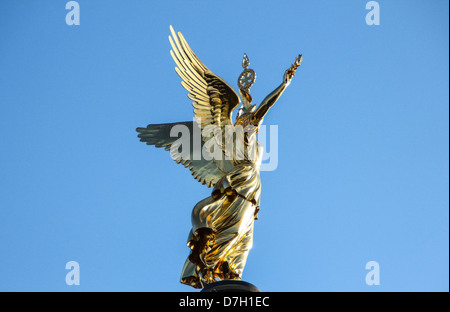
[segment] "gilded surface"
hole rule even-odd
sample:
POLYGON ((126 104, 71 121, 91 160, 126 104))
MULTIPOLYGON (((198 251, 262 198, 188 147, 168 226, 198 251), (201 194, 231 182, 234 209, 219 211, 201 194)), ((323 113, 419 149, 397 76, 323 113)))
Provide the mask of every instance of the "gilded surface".
POLYGON ((175 161, 189 168, 194 178, 212 189, 211 195, 201 201, 193 208, 191 221, 192 228, 188 236, 187 244, 191 251, 182 269, 181 282, 196 288, 202 288, 207 284, 221 280, 237 280, 241 279, 249 251, 252 246, 254 221, 257 217, 260 206, 260 196, 261 188, 259 171, 261 162, 262 148, 256 140, 256 134, 267 112, 274 104, 289 84, 302 60, 301 54, 289 69, 285 71, 281 84, 263 100, 259 106, 253 105, 249 90, 256 77, 254 71, 248 68, 250 63, 248 57, 244 55, 243 65, 244 69, 238 80, 239 92, 243 104, 233 125, 231 113, 241 102, 238 94, 224 81, 208 69, 196 56, 181 33, 176 34, 170 26, 171 34, 169 40, 172 47, 171 54, 177 66, 176 71, 182 80, 182 85, 188 92, 188 97, 193 101, 194 113, 196 122, 185 122, 170 124, 151 124, 144 128, 137 128, 140 140, 156 147, 163 147, 170 152, 175 161), (170 136, 171 129, 177 125, 185 126, 189 131, 191 138, 191 149, 186 153, 178 153, 177 137, 170 136), (212 141, 217 139, 223 157, 209 159, 199 152, 212 141), (196 134, 201 133, 201 141, 196 151, 194 140, 196 134), (214 126, 214 132, 207 135, 203 132, 209 126, 214 126), (226 134, 230 127, 237 132, 232 136, 226 134), (240 127, 246 131, 236 131, 240 127))

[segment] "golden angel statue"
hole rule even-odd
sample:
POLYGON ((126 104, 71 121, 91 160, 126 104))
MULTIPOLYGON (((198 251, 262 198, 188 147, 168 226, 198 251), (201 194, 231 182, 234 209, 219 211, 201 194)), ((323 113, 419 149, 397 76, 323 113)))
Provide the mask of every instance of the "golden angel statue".
POLYGON ((245 54, 242 65, 244 69, 238 80, 239 92, 242 99, 242 105, 233 124, 232 119, 232 112, 240 103, 240 97, 226 82, 207 68, 193 52, 180 32, 176 33, 170 25, 171 35, 169 40, 172 47, 171 54, 176 64, 176 71, 182 80, 181 84, 188 92, 188 96, 193 102, 195 121, 164 124, 151 124, 144 128, 137 128, 138 136, 142 142, 159 147, 163 147, 170 152, 175 161, 189 168, 194 178, 212 189, 211 195, 195 205, 192 212, 192 225, 187 244, 191 251, 184 265, 181 276, 181 282, 196 288, 202 288, 218 280, 240 280, 253 239, 253 228, 260 206, 260 171, 262 148, 256 140, 257 131, 269 109, 273 106, 290 82, 302 60, 302 55, 298 56, 293 64, 284 74, 282 83, 262 101, 258 107, 252 104, 250 89, 256 78, 255 72, 248 68, 249 60, 245 54), (189 140, 181 145, 178 136, 173 133, 176 127, 185 128, 189 134, 189 140), (196 141, 196 134, 201 138, 196 141))

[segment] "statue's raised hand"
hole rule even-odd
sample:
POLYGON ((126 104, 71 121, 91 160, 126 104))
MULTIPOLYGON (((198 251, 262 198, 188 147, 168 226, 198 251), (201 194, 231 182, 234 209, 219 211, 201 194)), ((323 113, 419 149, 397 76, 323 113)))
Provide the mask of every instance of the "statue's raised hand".
POLYGON ((285 83, 290 83, 295 74, 296 69, 299 67, 302 61, 302 55, 299 55, 295 60, 292 66, 287 70, 286 71, 283 78, 285 83))

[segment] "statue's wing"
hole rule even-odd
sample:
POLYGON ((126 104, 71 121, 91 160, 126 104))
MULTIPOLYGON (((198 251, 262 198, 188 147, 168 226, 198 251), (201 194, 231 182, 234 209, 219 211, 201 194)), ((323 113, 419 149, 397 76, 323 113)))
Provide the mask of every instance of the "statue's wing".
POLYGON ((201 132, 197 124, 192 122, 184 122, 164 124, 151 124, 144 128, 137 128, 136 130, 139 134, 140 141, 145 142, 149 145, 153 145, 157 147, 161 147, 170 152, 173 159, 179 163, 190 169, 192 176, 201 183, 210 187, 214 186, 219 179, 226 174, 218 167, 216 162, 212 160, 206 160, 201 153, 204 143, 199 136, 197 144, 194 143, 194 135, 201 132), (186 127, 188 131, 185 135, 189 134, 189 141, 188 146, 181 146, 180 152, 180 144, 182 141, 178 135, 179 134, 175 126, 181 126, 179 129, 186 127), (175 136, 170 135, 173 128, 175 136), (195 126, 197 129, 193 130, 195 126))
POLYGON ((209 70, 198 58, 191 49, 181 33, 176 34, 171 25, 170 28, 172 36, 169 36, 169 40, 172 47, 171 54, 177 66, 175 70, 182 79, 181 85, 189 92, 188 96, 193 102, 195 117, 202 129, 209 125, 218 125, 224 134, 225 125, 233 125, 231 116, 233 109, 239 105, 240 101, 238 94, 222 79, 209 70))

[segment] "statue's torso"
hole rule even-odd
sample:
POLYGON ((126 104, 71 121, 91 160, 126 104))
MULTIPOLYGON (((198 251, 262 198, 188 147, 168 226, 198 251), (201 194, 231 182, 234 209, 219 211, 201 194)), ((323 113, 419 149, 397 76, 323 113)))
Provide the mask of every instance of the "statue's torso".
POLYGON ((263 151, 263 147, 258 143, 257 138, 258 128, 253 124, 254 117, 254 113, 250 112, 239 115, 234 125, 237 135, 235 143, 235 147, 236 153, 233 162, 234 165, 237 166, 241 164, 248 164, 254 167, 255 170, 259 171, 261 163, 263 151))

